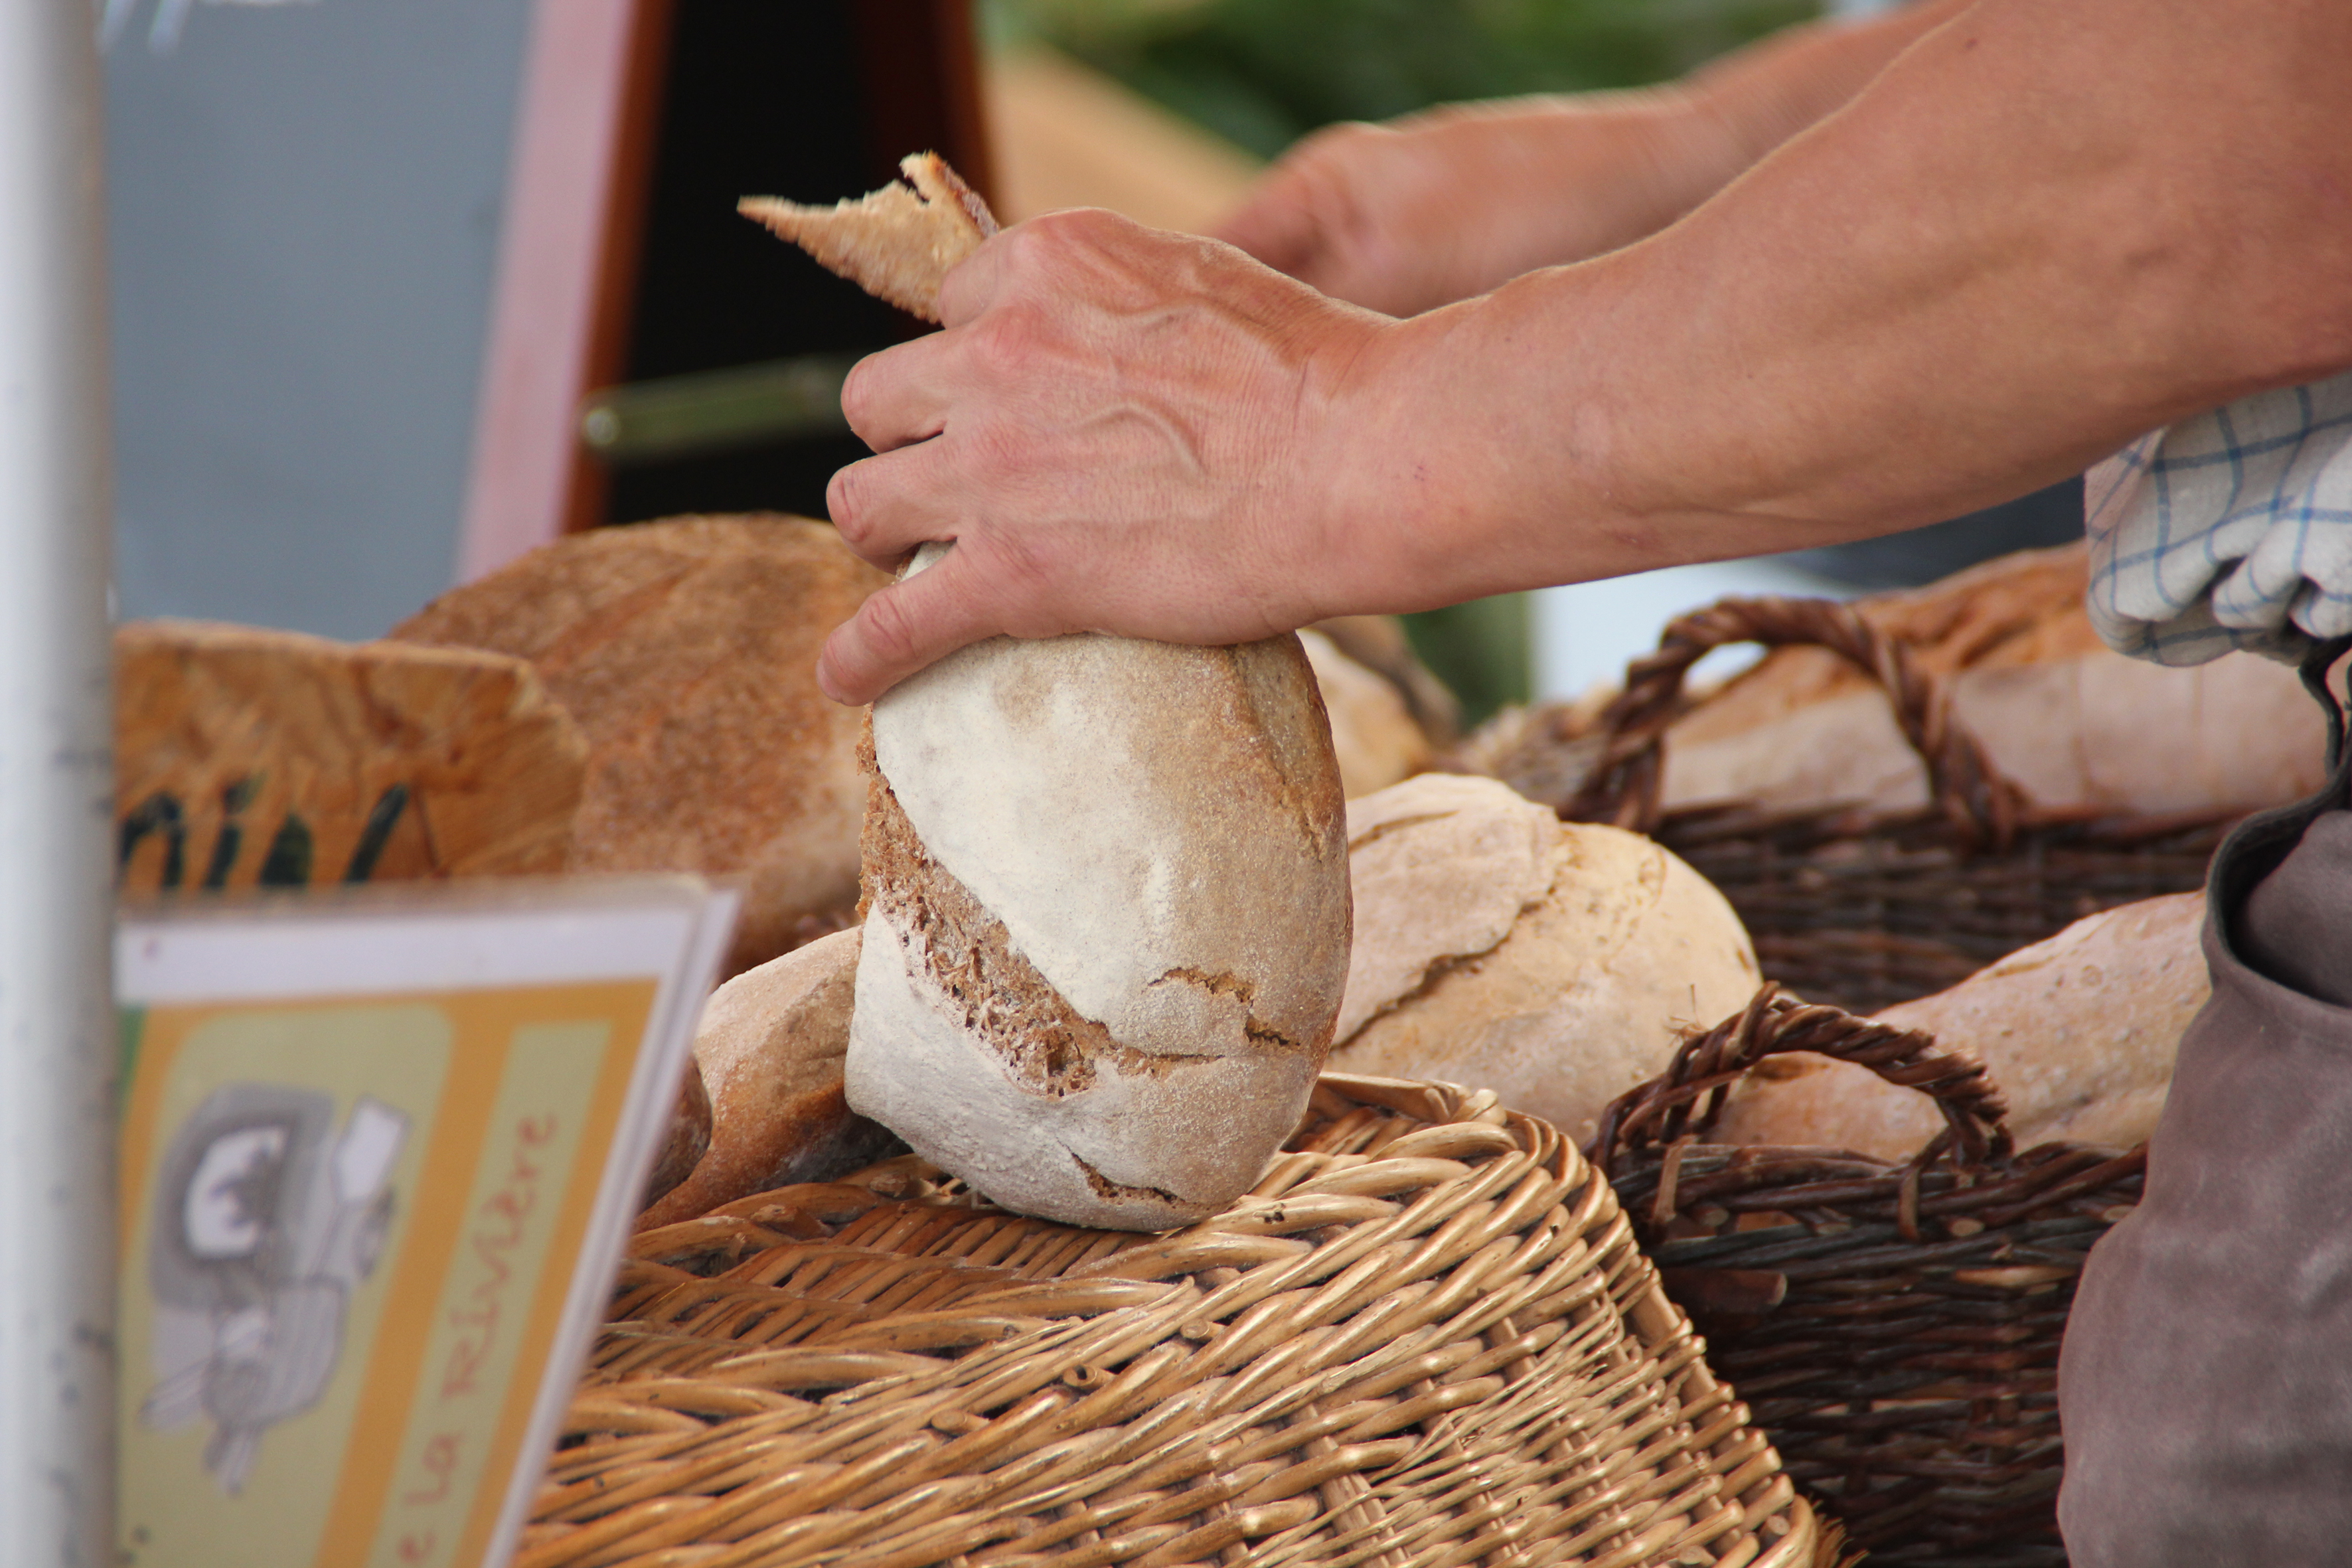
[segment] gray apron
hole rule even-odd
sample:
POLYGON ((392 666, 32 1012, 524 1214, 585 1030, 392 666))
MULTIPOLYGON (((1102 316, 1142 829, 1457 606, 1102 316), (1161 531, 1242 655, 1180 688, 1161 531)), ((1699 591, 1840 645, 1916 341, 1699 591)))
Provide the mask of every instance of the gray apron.
POLYGON ((2347 646, 2339 641, 2305 666, 2305 679, 2328 707, 2333 777, 2313 799, 2248 820, 2220 848, 2210 875, 2203 942, 2213 995, 2184 1036, 2167 1105, 2151 1141, 2144 1201, 2090 1253, 2073 1309, 2060 1360, 2060 1410, 2066 1455, 2059 1517, 2073 1568, 2215 1568, 2352 1563, 2352 753, 2343 744, 2344 716, 2316 675, 2347 646))

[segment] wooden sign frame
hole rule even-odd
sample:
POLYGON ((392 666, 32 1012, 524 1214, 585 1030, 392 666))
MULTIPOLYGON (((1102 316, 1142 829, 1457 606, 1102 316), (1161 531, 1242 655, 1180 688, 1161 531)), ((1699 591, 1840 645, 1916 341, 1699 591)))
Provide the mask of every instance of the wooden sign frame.
MULTIPOLYGON (((468 582, 553 539, 604 521, 605 473, 578 438, 578 410, 588 393, 613 384, 624 375, 664 93, 673 89, 671 42, 681 9, 698 0, 537 0, 527 53, 460 541, 457 580, 468 582)), ((938 148, 985 193, 992 185, 969 0, 833 0, 850 13, 864 114, 858 127, 869 184, 883 184, 904 152, 938 148)))

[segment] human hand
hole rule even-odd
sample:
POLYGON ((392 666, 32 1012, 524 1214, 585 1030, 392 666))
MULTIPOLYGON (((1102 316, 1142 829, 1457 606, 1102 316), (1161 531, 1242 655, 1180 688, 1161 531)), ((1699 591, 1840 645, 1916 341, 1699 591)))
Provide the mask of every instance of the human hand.
POLYGON ((1739 166, 1723 133, 1680 93, 1659 91, 1458 106, 1386 125, 1342 124, 1311 135, 1280 161, 1218 233, 1241 249, 1336 298, 1402 317, 1481 293, 1534 268, 1584 259, 1655 231, 1708 195, 1739 166))
POLYGON ((827 641, 817 677, 836 700, 863 703, 954 648, 998 633, 1034 638, 1087 629, 1201 645, 1256 639, 1319 617, 1332 563, 1344 559, 1325 474, 1344 422, 1334 416, 1352 360, 1386 322, 1328 300, 1217 242, 1149 230, 1108 212, 1081 210, 1034 218, 992 239, 949 276, 940 296, 945 330, 864 360, 845 386, 842 404, 854 429, 879 454, 837 472, 827 494, 832 518, 852 550, 874 563, 892 566, 927 541, 956 542, 937 565, 877 593, 827 641))

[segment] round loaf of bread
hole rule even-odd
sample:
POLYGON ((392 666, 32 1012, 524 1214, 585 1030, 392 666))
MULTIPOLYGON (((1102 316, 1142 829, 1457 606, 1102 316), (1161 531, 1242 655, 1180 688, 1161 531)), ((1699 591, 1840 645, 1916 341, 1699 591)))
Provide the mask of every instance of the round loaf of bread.
POLYGON ((859 715, 827 700, 815 685, 815 659, 825 637, 888 578, 853 556, 829 525, 780 515, 677 519, 573 534, 440 597, 394 630, 401 641, 489 649, 527 658, 588 740, 587 772, 574 827, 571 868, 577 871, 670 870, 745 875, 750 882, 725 973, 744 972, 828 928, 824 914, 856 900, 862 784, 856 760, 859 715))
POLYGON ((1001 1205, 1072 1224, 1134 1229, 1165 1229, 1217 1212, 1250 1187, 1298 1121, 1325 1056, 1346 975, 1350 926, 1343 797, 1312 670, 1294 636, 1229 647, 1191 647, 1080 634, 1034 642, 997 637, 962 649, 889 691, 872 710, 873 783, 865 833, 866 917, 846 1062, 848 1102, 1001 1205))
POLYGON ((1493 779, 1429 773, 1349 803, 1356 942, 1331 1065, 1345 1071, 1444 1079, 1496 1090, 1507 1104, 1547 1119, 1582 1142, 1609 1101, 1665 1068, 1686 1027, 1705 1027, 1746 1005, 1761 983, 1742 922, 1719 892, 1685 862, 1643 837, 1602 826, 1563 823, 1493 779))
POLYGON ((1352 799, 1394 784, 1428 765, 1433 751, 1394 684, 1345 655, 1328 637, 1310 628, 1297 634, 1316 676, 1328 720, 1344 794, 1352 799))

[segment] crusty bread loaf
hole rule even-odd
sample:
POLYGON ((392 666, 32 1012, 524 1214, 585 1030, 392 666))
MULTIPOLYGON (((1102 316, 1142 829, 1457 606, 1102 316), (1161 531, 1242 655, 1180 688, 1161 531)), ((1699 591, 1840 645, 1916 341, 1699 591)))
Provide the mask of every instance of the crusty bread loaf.
MULTIPOLYGON (((1000 1204, 1076 1225, 1162 1229, 1214 1213, 1248 1188, 1297 1122, 1327 1050, 1346 974, 1349 908, 1342 795, 1327 720, 1306 655, 1295 636, 1229 647, 1192 647, 1079 634, 1027 643, 999 637, 961 649, 889 690, 871 710, 873 782, 865 829, 866 917, 846 1068, 849 1103, 1000 1204)), ((777 230, 871 289, 911 288, 945 252, 911 222, 869 221, 846 203, 825 231, 805 212, 777 230)), ((925 188, 933 207, 955 201, 983 232, 992 226, 968 191, 925 188)), ((874 211, 905 213, 905 200, 877 192, 874 211)), ((931 543, 909 569, 921 571, 952 546, 931 543)))
POLYGON ((908 155, 899 165, 909 184, 894 183, 855 201, 845 200, 831 207, 805 205, 772 196, 743 196, 737 210, 810 253, 821 264, 884 300, 927 321, 938 321, 937 293, 943 276, 997 230, 994 220, 975 193, 934 153, 908 155))
MULTIPOLYGON (((2079 547, 2015 553, 1922 588, 1856 599, 1852 606, 1872 626, 1904 642, 1918 668, 1948 682, 1954 719, 1981 742, 1992 765, 2038 808, 2138 814, 2263 807, 2312 793, 2323 779, 2322 719, 2291 668, 2249 655, 2172 668, 2118 655, 2102 647, 2084 608, 2084 552, 2079 547)), ((1665 733, 1660 801, 1668 811, 1728 804, 1770 811, 1806 812, 1847 805, 1894 812, 1927 804, 1927 769, 1905 739, 1877 683, 1840 656, 1822 647, 1783 647, 1697 700, 1665 733)), ((1448 765, 1500 778, 1537 800, 1558 805, 1574 797, 1598 755, 1593 732, 1613 690, 1600 687, 1574 701, 1499 715, 1451 753, 1448 765)))
POLYGON ((867 921, 848 1059, 849 1102, 1001 1204, 1070 1223, 1159 1229, 1214 1213, 1247 1188, 1297 1122, 1326 1053, 1346 973, 1349 928, 1343 800, 1313 675, 1295 637, 1207 649, 1082 635, 1029 643, 997 637, 961 650, 890 690, 872 710, 877 778, 866 828, 867 921))
POLYGON ((562 871, 568 859, 587 749, 577 728, 525 661, 492 653, 376 643, 351 645, 290 632, 200 622, 166 621, 124 625, 114 634, 119 884, 127 890, 235 889, 562 871))
POLYGON ((670 870, 748 874, 751 882, 726 969, 737 973, 789 949, 810 919, 855 901, 863 782, 855 761, 859 716, 827 700, 814 683, 815 661, 824 637, 887 578, 854 557, 828 525, 779 516, 683 519, 574 534, 440 597, 394 632, 410 642, 485 648, 527 658, 586 734, 590 754, 572 866, 580 871, 670 870))
POLYGON ((688 1058, 666 1138, 644 1191, 643 1205, 649 1207, 684 1183, 700 1164, 710 1147, 713 1127, 713 1110, 698 1062, 688 1058))
MULTIPOLYGON (((1991 965, 1950 990, 1885 1010, 1884 1022, 1932 1034, 1939 1046, 1983 1060, 2009 1103, 2011 1133, 2021 1148, 2059 1139, 2126 1147, 2148 1136, 2166 1099, 2179 1038, 2209 996, 2209 978, 2200 942, 2205 899, 2185 892, 2096 913, 1991 965)), ((1778 1077, 1754 1081, 1732 1101, 1717 1136, 1729 1142, 1842 1145, 1890 1159, 1908 1159, 1944 1126, 1926 1096, 1888 1084, 1864 1068, 1819 1058, 1788 1058, 1778 1077)))
POLYGON ((1312 668, 1329 720, 1332 740, 1345 795, 1351 799, 1389 786, 1428 766, 1432 753, 1428 740, 1394 684, 1341 652, 1328 637, 1309 628, 1298 634, 1312 668))
POLYGON ((843 1071, 861 937, 856 929, 835 933, 730 980, 715 992, 704 1008, 694 1043, 694 1061, 711 1100, 709 1149, 688 1177, 639 1217, 641 1229, 690 1218, 742 1196, 793 1183, 824 1181, 879 1157, 896 1145, 886 1131, 851 1112, 845 1097, 843 1071))
POLYGON ((1493 780, 1428 773, 1349 805, 1356 936, 1332 1065, 1349 1071, 1447 1079, 1496 1089, 1508 1104, 1547 1118, 1579 1140, 1589 1137, 1607 1102, 1664 1068, 1686 1026, 1707 1025, 1741 1005, 1760 984, 1755 958, 1741 923, 1719 893, 1686 864, 1643 837, 1602 826, 1566 825, 1493 780))
MULTIPOLYGON (((2085 551, 2081 545, 2009 555, 1926 587, 1855 601, 1863 617, 1914 649, 1918 666, 1950 681, 1954 718, 1982 742, 1993 765, 2042 808, 2151 813, 2279 805, 2315 791, 2323 778, 2324 736, 2320 715, 2291 668, 2254 657, 2231 657, 2192 668, 2168 668, 2119 655, 2102 646, 2084 610, 2085 551)), ((1774 809, 1809 809, 1843 801, 1897 810, 1927 802, 1926 768, 1902 737, 1881 690, 1852 664, 1822 648, 1780 649, 1695 708, 1668 732, 1661 795, 1667 808, 1731 801, 1774 809)))

